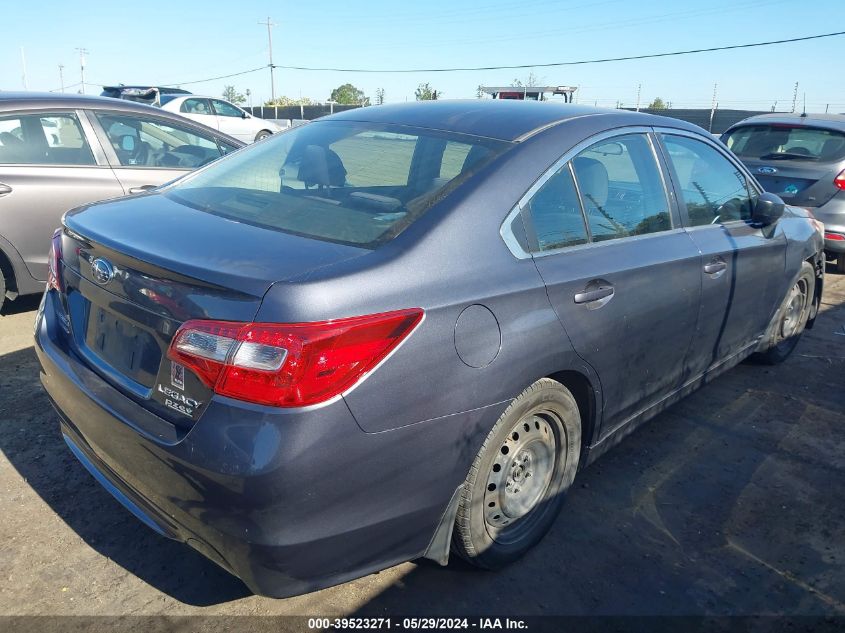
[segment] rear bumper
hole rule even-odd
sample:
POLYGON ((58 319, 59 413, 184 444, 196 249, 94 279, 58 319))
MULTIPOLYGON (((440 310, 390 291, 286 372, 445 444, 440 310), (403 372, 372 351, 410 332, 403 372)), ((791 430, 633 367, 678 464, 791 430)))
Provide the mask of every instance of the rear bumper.
MULTIPOLYGON (((820 207, 810 209, 815 217, 825 225, 825 231, 830 232, 837 233, 845 236, 845 197, 843 197, 844 192, 840 192, 824 205, 820 207)), ((825 239, 825 251, 829 253, 841 253, 845 252, 845 240, 835 240, 825 239)))
POLYGON ((183 435, 165 432, 165 422, 117 391, 64 348, 52 306, 55 293, 51 292, 36 325, 36 349, 41 365, 41 380, 61 418, 62 432, 73 454, 118 501, 159 534, 185 542, 242 579, 254 593, 276 597, 292 596, 349 580, 423 555, 454 490, 466 475, 483 428, 490 429, 503 404, 372 435, 359 428, 343 400, 311 411, 284 412, 215 397, 201 419, 183 435))

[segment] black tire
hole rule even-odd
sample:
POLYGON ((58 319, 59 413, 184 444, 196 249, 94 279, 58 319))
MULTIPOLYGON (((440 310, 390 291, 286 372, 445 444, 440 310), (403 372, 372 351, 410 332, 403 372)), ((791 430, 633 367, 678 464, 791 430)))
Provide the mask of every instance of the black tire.
POLYGON ((1 269, 0 271, 0 312, 1 314, 6 299, 5 295, 6 291, 6 287, 7 287, 5 278, 1 269))
POLYGON ((837 255, 835 267, 834 269, 836 273, 845 274, 845 253, 841 253, 837 255))
POLYGON ((452 550, 471 564, 488 569, 497 569, 514 561, 539 542, 549 529, 560 511, 565 493, 572 483, 578 467, 581 444, 581 422, 578 407, 571 393, 560 383, 544 377, 529 387, 508 406, 487 437, 473 463, 462 490, 453 535, 452 550), (503 486, 492 483, 501 477, 503 486), (514 504, 526 512, 520 515, 514 504), (530 479, 535 471, 539 474, 534 480, 530 479))
POLYGON ((256 136, 254 140, 257 142, 262 140, 272 135, 272 134, 273 133, 268 130, 261 130, 256 136))
POLYGON ((764 337, 761 350, 754 355, 754 359, 765 364, 774 365, 784 362, 796 347, 805 327, 814 301, 815 283, 815 273, 812 265, 805 261, 797 278, 771 322, 764 337), (800 305, 796 305, 796 294, 800 296, 800 305))

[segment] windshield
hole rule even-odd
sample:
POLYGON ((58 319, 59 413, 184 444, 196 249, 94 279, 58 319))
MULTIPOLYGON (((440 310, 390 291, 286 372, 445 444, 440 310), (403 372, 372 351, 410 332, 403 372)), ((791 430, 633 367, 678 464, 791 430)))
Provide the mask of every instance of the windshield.
POLYGON ((831 162, 845 159, 845 134, 834 130, 785 124, 771 124, 769 125, 751 125, 739 127, 726 134, 725 143, 738 157, 763 160, 798 160, 831 162))
POLYGON ((407 127, 343 121, 321 121, 307 124, 255 145, 187 178, 165 191, 165 195, 198 209, 245 223, 322 240, 369 248, 374 248, 392 239, 478 169, 510 146, 506 142, 407 127))

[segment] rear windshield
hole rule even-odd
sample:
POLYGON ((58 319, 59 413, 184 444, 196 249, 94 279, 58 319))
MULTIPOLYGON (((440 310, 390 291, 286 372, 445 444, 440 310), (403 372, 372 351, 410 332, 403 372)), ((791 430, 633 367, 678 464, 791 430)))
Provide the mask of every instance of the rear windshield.
POLYGON ((845 134, 838 131, 814 127, 773 124, 769 125, 750 125, 737 128, 726 134, 725 142, 730 149, 741 158, 768 160, 798 160, 831 162, 845 159, 845 134))
POLYGON ((394 238, 435 203, 441 200, 469 176, 510 146, 506 142, 407 127, 343 121, 320 121, 309 123, 238 152, 187 178, 167 190, 164 194, 198 209, 242 222, 317 239, 373 249, 394 238))

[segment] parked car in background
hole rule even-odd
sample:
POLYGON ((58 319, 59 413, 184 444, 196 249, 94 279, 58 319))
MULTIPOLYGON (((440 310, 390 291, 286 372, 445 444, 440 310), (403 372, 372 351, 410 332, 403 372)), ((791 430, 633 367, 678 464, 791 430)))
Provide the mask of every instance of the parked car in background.
POLYGON ((246 143, 261 140, 275 133, 285 129, 271 121, 256 117, 237 106, 225 100, 218 98, 194 95, 182 95, 162 94, 160 100, 162 109, 173 112, 213 128, 217 129, 246 143))
POLYGON ((845 115, 809 114, 768 114, 748 118, 734 125, 722 135, 722 140, 746 165, 765 189, 780 196, 790 204, 807 208, 825 227, 825 249, 829 257, 836 258, 836 272, 845 273, 845 115))
POLYGON ((451 551, 480 567, 501 568, 537 544, 553 523, 577 472, 647 419, 754 353, 769 364, 785 360, 816 315, 823 283, 822 237, 810 217, 763 190, 735 156, 703 130, 675 119, 617 110, 512 101, 474 101, 387 105, 328 116, 238 152, 154 193, 85 206, 67 214, 53 242, 50 281, 35 322, 42 383, 59 414, 61 430, 70 450, 109 492, 158 534, 185 542, 238 576, 256 593, 279 597, 307 592, 423 556, 446 563, 451 551))
POLYGON ((41 292, 47 279, 47 255, 52 234, 61 223, 62 214, 73 207, 94 201, 143 191, 179 177, 243 145, 236 139, 168 112, 135 103, 106 98, 49 94, 2 92, 0 96, 0 273, 0 307, 6 298, 41 292))

